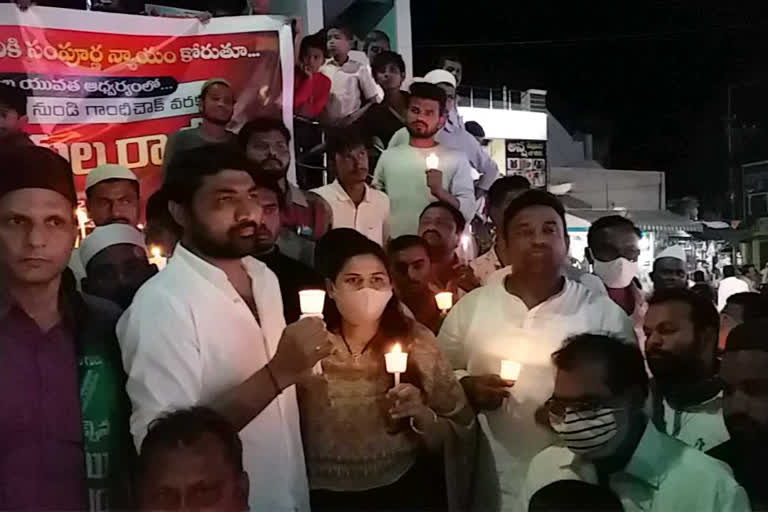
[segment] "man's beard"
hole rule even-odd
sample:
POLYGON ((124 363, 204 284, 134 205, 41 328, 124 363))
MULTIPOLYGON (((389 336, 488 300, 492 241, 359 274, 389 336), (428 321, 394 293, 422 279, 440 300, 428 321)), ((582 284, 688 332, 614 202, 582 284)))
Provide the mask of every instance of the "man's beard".
POLYGON ((698 359, 691 354, 673 354, 668 352, 658 351, 648 351, 646 355, 648 365, 655 380, 662 389, 673 389, 680 385, 689 384, 706 377, 698 359))
MULTIPOLYGON (((426 131, 422 133, 418 133, 413 129, 411 124, 407 125, 407 129, 411 137, 418 139, 427 139, 431 138, 441 129, 437 126, 430 130, 428 126, 426 131)), ((418 124, 424 124, 423 122, 418 124)))
POLYGON ((256 223, 248 221, 233 226, 227 231, 225 240, 217 240, 199 220, 193 216, 192 225, 184 231, 189 237, 195 249, 205 256, 218 259, 238 259, 244 257, 253 253, 255 246, 255 231, 259 229, 256 223), (251 226, 254 230, 254 234, 246 237, 238 235, 238 231, 251 226))
POLYGON ((281 180, 286 177, 289 165, 285 165, 277 159, 269 156, 268 158, 257 163, 258 168, 272 179, 277 180, 281 180), (267 163, 276 164, 271 166, 267 167, 267 163))

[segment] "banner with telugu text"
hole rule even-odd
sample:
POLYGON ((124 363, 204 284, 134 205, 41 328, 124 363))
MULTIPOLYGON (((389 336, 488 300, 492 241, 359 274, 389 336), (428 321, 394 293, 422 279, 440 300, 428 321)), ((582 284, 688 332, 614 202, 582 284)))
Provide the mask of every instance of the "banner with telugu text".
POLYGON ((102 13, 40 7, 21 12, 14 4, 0 4, 0 82, 21 88, 27 93, 29 125, 26 130, 36 144, 52 148, 69 160, 73 168, 78 192, 82 194, 87 173, 101 163, 117 163, 129 167, 140 177, 143 200, 160 186, 163 154, 168 135, 182 128, 198 126, 201 121, 197 99, 202 85, 209 78, 220 77, 230 81, 238 96, 231 128, 236 131, 247 120, 260 115, 279 117, 292 127, 293 58, 291 29, 282 17, 254 16, 215 18, 205 24, 196 19, 177 19, 102 13))

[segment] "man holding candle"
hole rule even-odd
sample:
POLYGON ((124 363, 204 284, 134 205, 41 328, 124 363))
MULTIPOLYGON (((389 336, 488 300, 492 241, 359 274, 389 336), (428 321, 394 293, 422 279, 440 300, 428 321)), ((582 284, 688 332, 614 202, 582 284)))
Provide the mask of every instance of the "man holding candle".
POLYGON ((252 509, 281 512, 309 510, 307 484, 294 384, 332 350, 325 327, 320 319, 308 318, 285 327, 277 279, 265 264, 249 256, 256 249, 264 208, 264 189, 256 186, 252 167, 242 154, 221 146, 182 152, 169 166, 165 184, 172 216, 183 229, 182 239, 167 267, 141 288, 116 328, 128 374, 126 388, 134 405, 130 428, 139 446, 152 419, 171 409, 206 404, 221 414, 240 432, 244 448, 244 465, 251 479, 249 502, 252 509))
POLYGON ((419 219, 419 235, 426 241, 432 266, 432 281, 439 290, 448 291, 454 294, 456 301, 470 291, 480 286, 480 282, 475 276, 471 268, 457 254, 457 250, 464 236, 465 220, 459 211, 448 203, 437 202, 429 205, 424 209, 419 219))
POLYGON ((418 230, 418 219, 424 207, 435 201, 445 202, 461 211, 465 221, 470 221, 475 211, 474 189, 469 163, 462 153, 439 144, 435 139, 435 135, 446 121, 446 93, 435 85, 427 83, 415 83, 411 86, 407 119, 407 125, 410 136, 409 144, 388 148, 381 156, 377 164, 373 182, 375 187, 388 194, 391 205, 391 232, 394 237, 406 234, 416 234, 418 230))
POLYGON ((513 199, 504 216, 505 254, 513 268, 522 270, 506 277, 504 281, 483 286, 464 297, 451 311, 443 324, 438 340, 451 361, 470 401, 481 415, 481 424, 490 441, 502 491, 503 510, 519 511, 521 485, 531 458, 554 440, 550 431, 535 422, 535 413, 552 392, 550 356, 569 335, 586 332, 608 332, 634 343, 635 339, 629 319, 607 296, 594 294, 580 284, 563 278, 563 268, 568 246, 564 208, 556 197, 546 192, 531 190, 513 199), (499 375, 503 359, 522 365, 517 382, 503 380, 499 375))

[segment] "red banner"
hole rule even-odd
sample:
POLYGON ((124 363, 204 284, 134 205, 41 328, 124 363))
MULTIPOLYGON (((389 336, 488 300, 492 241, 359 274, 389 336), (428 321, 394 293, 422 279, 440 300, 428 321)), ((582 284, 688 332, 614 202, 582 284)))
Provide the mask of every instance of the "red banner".
POLYGON ((198 103, 201 85, 210 78, 224 78, 232 84, 238 98, 231 130, 258 115, 281 117, 291 126, 293 76, 290 28, 282 18, 266 16, 215 18, 205 25, 196 19, 171 19, 35 7, 24 13, 9 4, 0 6, 0 82, 21 88, 28 94, 28 133, 36 144, 51 147, 71 162, 78 191, 82 192, 88 171, 103 163, 118 163, 132 169, 140 178, 144 200, 160 185, 164 148, 168 135, 182 128, 196 126, 201 122, 198 103))

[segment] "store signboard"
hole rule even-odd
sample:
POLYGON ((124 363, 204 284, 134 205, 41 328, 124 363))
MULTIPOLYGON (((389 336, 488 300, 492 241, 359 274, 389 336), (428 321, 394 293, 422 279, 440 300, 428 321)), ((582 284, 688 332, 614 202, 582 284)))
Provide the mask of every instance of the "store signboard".
POLYGON ((505 167, 506 175, 520 175, 526 177, 534 188, 545 188, 548 182, 547 175, 547 164, 546 141, 535 140, 505 139, 505 167))

